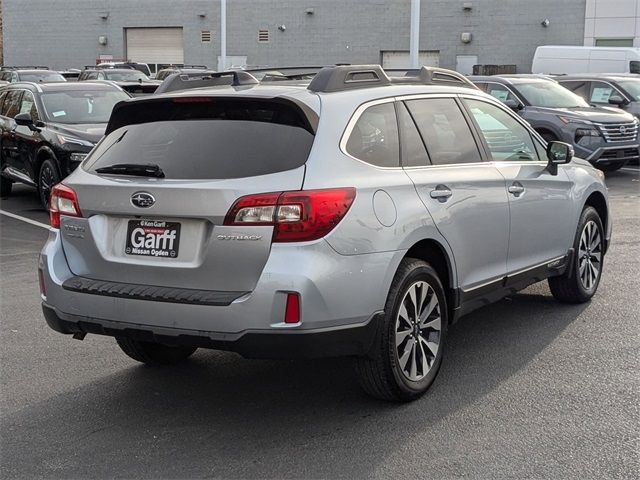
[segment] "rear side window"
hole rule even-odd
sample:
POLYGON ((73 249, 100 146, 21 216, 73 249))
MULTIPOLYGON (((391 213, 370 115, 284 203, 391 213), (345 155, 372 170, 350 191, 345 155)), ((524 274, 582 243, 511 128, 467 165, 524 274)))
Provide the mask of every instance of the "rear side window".
POLYGON ((406 104, 413 118, 426 145, 432 164, 437 165, 471 163, 481 162, 480 154, 470 129, 459 107, 453 98, 436 98, 407 101, 406 104))
POLYGON ((21 90, 12 90, 7 93, 4 101, 2 111, 2 115, 8 117, 13 118, 19 113, 20 109, 20 100, 22 92, 21 90))
POLYGON ((394 104, 389 102, 368 107, 359 117, 348 139, 346 147, 347 153, 360 160, 379 167, 399 167, 399 137, 394 104))
MULTIPOLYGON (((180 103, 165 100, 126 106, 119 114, 133 123, 112 130, 95 149, 83 168, 90 171, 116 164, 155 164, 161 168, 167 179, 224 179, 257 176, 293 169, 302 166, 307 160, 314 138, 300 111, 294 106, 278 102, 197 98, 191 103, 184 103, 185 99, 179 99, 180 103)), ((117 113, 112 116, 109 132, 113 127, 114 116, 118 117, 117 113)))

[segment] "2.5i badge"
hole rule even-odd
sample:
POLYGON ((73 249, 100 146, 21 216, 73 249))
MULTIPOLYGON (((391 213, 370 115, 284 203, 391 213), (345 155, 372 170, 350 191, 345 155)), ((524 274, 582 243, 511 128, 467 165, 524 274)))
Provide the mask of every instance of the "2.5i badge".
POLYGON ((151 220, 129 220, 128 225, 125 253, 129 255, 134 255, 160 257, 176 258, 178 253, 180 234, 180 223, 151 220))

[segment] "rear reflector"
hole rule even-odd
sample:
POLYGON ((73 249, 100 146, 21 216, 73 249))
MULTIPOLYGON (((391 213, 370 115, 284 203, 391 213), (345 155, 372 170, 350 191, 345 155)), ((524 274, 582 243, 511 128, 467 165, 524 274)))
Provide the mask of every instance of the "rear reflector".
POLYGON ((287 293, 287 299, 285 313, 285 323, 290 324, 300 323, 300 298, 298 293, 287 293))
POLYGON ((68 186, 61 184, 57 184, 53 189, 51 193, 50 204, 50 222, 52 227, 59 229, 60 227, 60 216, 63 215, 75 217, 83 217, 80 209, 76 192, 68 186))
POLYGON ((42 268, 39 268, 38 271, 39 283, 40 291, 41 295, 45 297, 46 299, 46 290, 44 276, 42 268))
POLYGON ((339 223, 346 214, 354 201, 356 193, 355 188, 339 188, 335 189, 282 192, 251 195, 242 197, 236 201, 227 214, 224 224, 241 226, 260 225, 274 226, 273 242, 296 242, 316 240, 325 236, 339 223))

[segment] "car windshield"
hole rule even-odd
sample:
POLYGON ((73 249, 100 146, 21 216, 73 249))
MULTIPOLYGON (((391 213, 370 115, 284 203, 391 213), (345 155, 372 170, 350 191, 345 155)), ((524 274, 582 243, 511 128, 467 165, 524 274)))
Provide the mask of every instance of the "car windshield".
POLYGON ((136 70, 131 70, 129 71, 114 71, 112 72, 108 71, 104 71, 105 77, 107 80, 116 81, 133 82, 142 81, 146 81, 150 79, 143 73, 136 70))
POLYGON ((121 91, 87 90, 71 91, 45 92, 41 98, 47 117, 54 122, 66 124, 76 124, 107 123, 114 105, 119 102, 130 98, 127 94, 121 91))
POLYGON ((20 81, 33 82, 39 83, 50 82, 65 82, 66 80, 62 75, 56 72, 43 71, 41 72, 23 72, 19 73, 20 81))
POLYGON ((589 105, 583 98, 554 82, 550 81, 537 81, 535 82, 529 82, 517 83, 516 87, 521 95, 532 105, 537 107, 558 108, 589 107, 589 105))
POLYGON ((618 80, 617 83, 630 95, 631 95, 633 100, 636 101, 640 100, 640 79, 625 79, 623 80, 618 80))

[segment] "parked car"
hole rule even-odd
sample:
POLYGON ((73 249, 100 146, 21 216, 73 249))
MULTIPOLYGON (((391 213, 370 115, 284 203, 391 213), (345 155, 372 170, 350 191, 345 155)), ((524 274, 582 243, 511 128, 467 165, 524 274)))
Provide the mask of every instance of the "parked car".
POLYGON ((152 94, 157 89, 161 82, 155 80, 151 80, 147 75, 131 68, 102 68, 100 69, 86 69, 82 71, 78 78, 78 82, 89 81, 108 81, 113 83, 132 95, 152 94))
POLYGON ((534 129, 548 142, 558 140, 572 144, 578 156, 589 161, 598 168, 607 171, 617 170, 630 161, 637 161, 639 157, 638 120, 630 114, 614 108, 604 107, 592 107, 581 97, 568 90, 552 79, 527 75, 513 75, 511 76, 475 76, 469 77, 478 87, 505 103, 531 124, 534 129))
POLYGON ((583 98, 592 105, 605 106, 617 106, 640 119, 640 76, 636 75, 610 74, 582 74, 580 75, 568 75, 555 78, 562 86, 572 91, 583 98))
POLYGON ((34 82, 41 83, 64 82, 67 80, 58 72, 49 70, 47 67, 5 67, 0 70, 0 80, 10 83, 21 82, 34 82))
POLYGON ((165 80, 169 76, 175 73, 215 73, 215 70, 210 70, 207 66, 203 65, 181 65, 179 66, 172 66, 162 69, 158 71, 155 77, 156 80, 161 81, 165 80))
POLYGON ((553 295, 562 302, 583 303, 595 295, 612 229, 603 174, 582 159, 572 159, 572 146, 559 142, 546 143, 522 118, 454 72, 424 68, 418 77, 389 78, 379 66, 342 66, 322 69, 307 85, 270 83, 263 85, 245 71, 212 74, 213 85, 226 78, 227 86, 191 89, 116 104, 103 140, 76 171, 53 190, 50 235, 40 257, 39 270, 44 316, 51 329, 82 339, 88 333, 111 335, 130 358, 149 364, 172 364, 187 358, 199 347, 236 351, 248 357, 293 357, 354 356, 361 384, 371 395, 390 400, 411 401, 429 389, 441 365, 449 323, 470 311, 547 278, 553 295))
POLYGON ((560 45, 562 46, 540 46, 536 48, 532 65, 532 73, 555 74, 610 73, 631 73, 636 74, 640 73, 640 48, 634 47, 616 47, 582 46, 560 45))
POLYGON ((6 198, 11 192, 13 182, 20 182, 37 188, 43 208, 48 208, 51 188, 75 169, 103 135, 109 116, 114 105, 131 97, 118 87, 104 83, 75 82, 65 83, 39 84, 20 81, 0 89, 0 162, 1 196, 6 198))
POLYGON ((80 69, 70 68, 70 69, 58 72, 68 81, 77 81, 81 71, 80 69))

